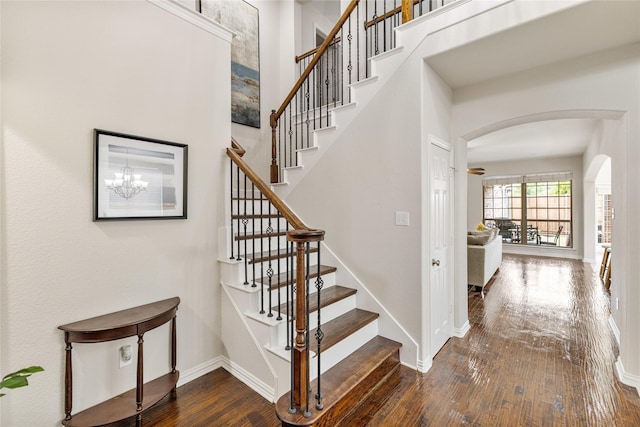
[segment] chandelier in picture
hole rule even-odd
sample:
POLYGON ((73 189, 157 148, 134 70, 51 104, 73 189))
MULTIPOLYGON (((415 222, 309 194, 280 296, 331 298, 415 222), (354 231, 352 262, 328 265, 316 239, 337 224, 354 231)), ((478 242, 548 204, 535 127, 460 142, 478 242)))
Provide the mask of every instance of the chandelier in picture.
POLYGON ((141 181, 141 174, 136 174, 133 168, 130 167, 127 159, 126 166, 121 169, 120 172, 114 172, 115 179, 105 179, 104 182, 107 188, 119 196, 127 200, 132 198, 141 192, 146 190, 148 185, 148 181, 141 181))

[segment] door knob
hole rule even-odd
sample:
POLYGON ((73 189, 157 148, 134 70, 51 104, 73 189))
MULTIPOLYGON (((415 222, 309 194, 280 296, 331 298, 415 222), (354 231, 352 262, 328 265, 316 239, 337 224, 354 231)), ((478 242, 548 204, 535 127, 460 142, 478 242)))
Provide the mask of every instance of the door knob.
POLYGON ((440 261, 435 259, 432 259, 432 266, 438 266, 440 265, 440 261))

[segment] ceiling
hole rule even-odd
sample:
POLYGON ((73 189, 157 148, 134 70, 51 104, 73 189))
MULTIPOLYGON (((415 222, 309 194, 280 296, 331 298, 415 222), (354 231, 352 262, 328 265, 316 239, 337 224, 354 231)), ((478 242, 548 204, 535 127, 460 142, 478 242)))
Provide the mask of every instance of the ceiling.
MULTIPOLYGON (((438 54, 427 59, 430 65, 452 89, 456 89, 533 68, 615 47, 640 41, 640 0, 623 1, 591 1, 552 15, 438 54)), ((598 119, 563 119, 524 124, 497 131, 472 140, 468 144, 468 162, 472 163, 530 158, 542 158, 581 155, 585 150, 598 124, 598 119)))
POLYGON ((468 150, 467 154, 469 163, 504 161, 526 158, 540 158, 578 156, 583 154, 593 134, 596 130, 600 120, 596 119, 564 119, 560 120, 550 120, 519 125, 502 129, 474 139, 468 142, 468 150))

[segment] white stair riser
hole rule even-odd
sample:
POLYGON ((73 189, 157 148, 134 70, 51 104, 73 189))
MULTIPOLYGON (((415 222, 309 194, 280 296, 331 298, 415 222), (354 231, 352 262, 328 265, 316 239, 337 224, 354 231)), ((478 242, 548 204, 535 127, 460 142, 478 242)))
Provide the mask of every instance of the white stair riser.
MULTIPOLYGON (((323 308, 322 309, 320 314, 322 322, 325 323, 338 317, 356 308, 356 303, 355 294, 354 296, 349 297, 323 308)), ((273 331, 269 345, 272 347, 280 347, 284 348, 287 342, 287 322, 283 321, 282 323, 272 327, 273 331)), ((311 330, 315 329, 317 326, 318 319, 317 317, 319 312, 315 311, 309 315, 309 326, 311 330)), ((311 340, 315 340, 315 337, 311 337, 311 340)))
MULTIPOLYGON (((378 321, 375 320, 352 334, 346 338, 325 351, 321 352, 321 368, 323 373, 331 368, 344 359, 371 339, 378 335, 378 321)), ((310 375, 312 380, 317 377, 317 361, 316 357, 311 357, 311 371, 310 375)))
MULTIPOLYGON (((237 285, 244 285, 246 281, 250 284, 254 284, 254 264, 249 261, 246 267, 246 279, 245 276, 245 266, 244 259, 241 255, 242 260, 231 263, 224 263, 224 267, 221 270, 221 278, 225 283, 237 285)), ((295 265, 291 265, 291 259, 288 266, 286 258, 272 259, 271 263, 271 267, 274 271, 274 276, 288 271, 287 267, 293 268, 295 278, 295 265)), ((262 277, 267 277, 267 273, 269 266, 269 261, 266 261, 255 264, 255 283, 260 286, 262 277)), ((315 271, 317 264, 317 253, 313 253, 309 254, 312 271, 315 271)), ((316 280, 311 280, 311 286, 314 286, 316 280)), ((325 283, 325 286, 332 286, 329 284, 325 283)), ((267 280, 264 285, 269 285, 267 280)), ((323 280, 326 281, 323 275, 323 280)))
MULTIPOLYGON (((321 368, 323 373, 331 368, 344 359, 371 339, 378 335, 378 321, 375 320, 352 334, 330 348, 321 353, 321 368)), ((266 344, 265 349, 270 353, 277 356, 282 360, 290 361, 290 351, 284 350, 284 347, 272 347, 266 344)), ((314 379, 318 377, 317 368, 317 357, 312 353, 310 361, 310 378, 314 379)))

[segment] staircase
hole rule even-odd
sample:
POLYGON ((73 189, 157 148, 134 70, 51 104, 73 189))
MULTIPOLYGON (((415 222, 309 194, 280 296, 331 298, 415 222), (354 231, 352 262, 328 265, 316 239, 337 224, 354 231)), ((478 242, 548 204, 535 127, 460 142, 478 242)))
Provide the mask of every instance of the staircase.
MULTIPOLYGON (((231 256, 223 262, 222 287, 233 310, 223 311, 223 339, 231 360, 236 360, 252 372, 244 374, 254 390, 262 390, 263 396, 277 398, 276 412, 283 426, 312 425, 316 426, 357 425, 360 417, 367 412, 368 402, 384 400, 398 383, 401 359, 415 363, 418 345, 366 289, 323 244, 324 231, 308 228, 281 200, 318 160, 421 41, 425 30, 417 26, 406 29, 401 47, 395 47, 402 34, 396 31, 400 9, 387 11, 385 1, 378 9, 378 2, 352 0, 323 44, 314 52, 296 84, 278 110, 273 110, 271 117, 272 138, 271 185, 265 184, 243 161, 244 150, 234 140, 227 152, 231 160, 229 171, 228 223, 224 248, 231 256), (330 60, 321 60, 327 52, 334 57, 330 60), (239 324, 233 325, 231 318, 236 318, 239 324), (373 16, 368 18, 370 3, 373 16), (361 47, 367 53, 360 57, 361 47)), ((403 5, 422 11, 423 1, 402 0, 403 5)))
POLYGON ((258 186, 243 177, 246 166, 238 154, 244 151, 234 142, 235 149, 229 150, 233 162, 240 162, 242 168, 233 165, 231 174, 234 189, 230 193, 230 230, 227 236, 229 259, 223 261, 222 286, 262 352, 266 362, 275 373, 279 385, 273 395, 282 395, 276 403, 277 413, 283 425, 336 425, 349 419, 379 391, 393 388, 398 381, 401 343, 379 335, 378 313, 358 307, 358 289, 337 281, 338 267, 321 263, 323 232, 306 228, 297 218, 287 218, 286 206, 278 208, 279 201, 269 200, 274 196, 263 182, 258 186), (299 320, 304 320, 305 332, 301 335, 307 345, 301 354, 308 356, 307 375, 311 393, 304 393, 302 402, 294 402, 291 390, 308 388, 293 381, 291 360, 297 357, 295 348, 301 336, 299 320), (299 298, 303 294, 308 310, 298 311, 299 298), (300 239, 299 234, 312 241, 295 242, 300 246, 294 251, 292 240, 300 239), (305 261, 301 264, 296 263, 297 257, 305 261))

